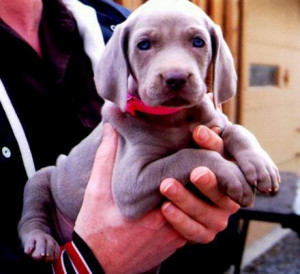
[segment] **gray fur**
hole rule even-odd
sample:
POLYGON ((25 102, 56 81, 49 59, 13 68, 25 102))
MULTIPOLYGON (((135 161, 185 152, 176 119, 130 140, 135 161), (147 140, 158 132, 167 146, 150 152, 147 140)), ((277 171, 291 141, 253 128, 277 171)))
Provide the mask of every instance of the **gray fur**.
MULTIPOLYGON (((187 185, 190 173, 196 166, 207 166, 216 174, 221 190, 244 207, 253 203, 253 186, 263 193, 278 190, 279 175, 277 168, 252 135, 241 126, 231 124, 226 117, 214 106, 231 98, 236 93, 236 74, 232 57, 220 30, 203 11, 188 1, 159 1, 151 0, 131 15, 127 21, 117 27, 103 54, 95 79, 100 95, 107 100, 102 110, 103 123, 108 122, 119 132, 118 152, 113 174, 112 189, 114 199, 122 214, 128 218, 138 218, 162 202, 158 187, 164 178, 173 177, 187 185), (192 131, 198 124, 221 127, 226 151, 236 159, 238 166, 232 162, 225 159, 216 152, 199 149, 193 144, 192 131), (159 116, 138 113, 134 117, 124 111, 126 106, 126 95, 128 89, 148 105, 154 106, 184 103, 183 110, 175 114, 159 116), (210 64, 214 66, 214 105, 205 95, 207 91, 205 81, 210 64), (185 77, 185 84, 175 89, 166 84, 166 75, 185 77), (153 42, 150 50, 142 51, 137 49, 136 44, 145 37, 153 42), (205 46, 201 48, 192 47, 192 42, 195 35, 205 40, 205 46)), ((36 258, 41 258, 43 252, 50 253, 50 259, 56 256, 51 248, 55 239, 49 239, 51 232, 62 242, 69 240, 75 220, 81 205, 85 188, 89 178, 94 157, 102 137, 102 123, 91 134, 72 150, 68 156, 60 156, 55 166, 45 168, 36 173, 26 184, 23 215, 19 225, 19 233, 26 251, 36 258), (33 241, 41 243, 46 237, 48 242, 41 249, 32 245, 33 241), (55 233, 49 229, 52 225, 55 229, 55 233)))

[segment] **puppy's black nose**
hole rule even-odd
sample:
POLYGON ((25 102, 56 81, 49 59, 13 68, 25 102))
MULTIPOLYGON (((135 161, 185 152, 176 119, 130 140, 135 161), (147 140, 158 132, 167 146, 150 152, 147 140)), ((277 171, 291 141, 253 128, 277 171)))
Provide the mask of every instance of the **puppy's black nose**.
POLYGON ((167 86, 172 89, 174 90, 178 90, 183 87, 182 86, 186 84, 188 76, 186 73, 180 72, 168 72, 163 75, 163 78, 166 85, 167 86))

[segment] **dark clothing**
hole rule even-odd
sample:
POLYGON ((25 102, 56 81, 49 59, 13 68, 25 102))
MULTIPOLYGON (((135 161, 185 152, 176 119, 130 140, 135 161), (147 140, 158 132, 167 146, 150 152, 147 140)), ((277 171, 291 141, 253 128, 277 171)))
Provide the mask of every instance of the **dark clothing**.
MULTIPOLYGON (((25 132, 31 149, 36 169, 54 164, 59 154, 66 154, 100 122, 100 108, 103 102, 97 95, 93 79, 93 73, 90 61, 83 49, 83 43, 78 31, 76 23, 72 15, 60 1, 43 0, 43 14, 39 32, 41 44, 43 59, 13 30, 0 19, 0 58, 1 62, 0 71, 0 76, 25 132)), ((36 268, 36 272, 29 265, 31 261, 23 255, 17 235, 17 225, 21 215, 23 196, 23 189, 27 179, 18 145, 6 116, 0 103, 0 165, 2 186, 0 204, 2 211, 2 224, 0 228, 0 273, 46 273, 44 269, 36 268)))
POLYGON ((235 214, 230 218, 228 228, 216 236, 215 240, 208 244, 188 244, 182 248, 178 249, 175 254, 166 260, 162 265, 160 274, 187 273, 188 274, 224 274, 232 264, 233 265, 238 255, 239 240, 237 228, 237 220, 235 214))
POLYGON ((1 62, 0 75, 25 131, 37 170, 45 166, 55 164, 56 157, 61 153, 66 153, 90 132, 100 120, 100 107, 102 103, 96 92, 93 80, 93 74, 90 62, 83 49, 83 45, 77 29, 75 20, 63 5, 51 0, 45 0, 43 16, 40 28, 40 36, 43 55, 43 61, 37 54, 17 33, 2 24, 1 33, 2 38, 0 54, 1 62))
POLYGON ((97 15, 98 21, 100 25, 104 39, 104 42, 107 43, 107 42, 111 36, 116 25, 121 24, 119 23, 125 20, 123 19, 128 17, 130 13, 127 9, 123 7, 118 5, 112 1, 106 0, 80 0, 81 2, 94 8, 95 8, 97 15))

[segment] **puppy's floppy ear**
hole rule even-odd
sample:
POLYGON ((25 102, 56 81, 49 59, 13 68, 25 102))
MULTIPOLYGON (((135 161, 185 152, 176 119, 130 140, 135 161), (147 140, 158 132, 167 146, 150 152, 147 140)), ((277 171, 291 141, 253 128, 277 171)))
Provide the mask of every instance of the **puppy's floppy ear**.
POLYGON ((116 27, 114 33, 108 43, 104 51, 95 73, 95 81, 98 93, 101 97, 107 100, 111 101, 115 103, 120 107, 123 112, 126 108, 127 93, 129 72, 127 59, 128 29, 126 23, 122 23, 116 27))
POLYGON ((214 101, 215 106, 226 101, 235 95, 237 87, 237 77, 233 58, 229 48, 224 39, 220 27, 213 23, 213 25, 210 32, 212 40, 213 52, 214 74, 214 83, 213 87, 214 101))

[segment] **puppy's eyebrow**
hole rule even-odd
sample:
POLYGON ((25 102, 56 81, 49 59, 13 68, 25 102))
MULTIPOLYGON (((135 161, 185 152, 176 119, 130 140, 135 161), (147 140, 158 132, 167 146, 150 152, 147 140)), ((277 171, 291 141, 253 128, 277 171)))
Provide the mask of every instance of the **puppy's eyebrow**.
POLYGON ((138 30, 134 33, 133 38, 135 40, 139 39, 143 37, 146 38, 157 39, 159 36, 159 31, 154 28, 142 28, 138 30))
POLYGON ((185 28, 185 31, 188 35, 193 36, 199 35, 199 36, 205 40, 209 40, 210 35, 209 34, 209 33, 206 28, 204 28, 197 26, 189 26, 185 28))

